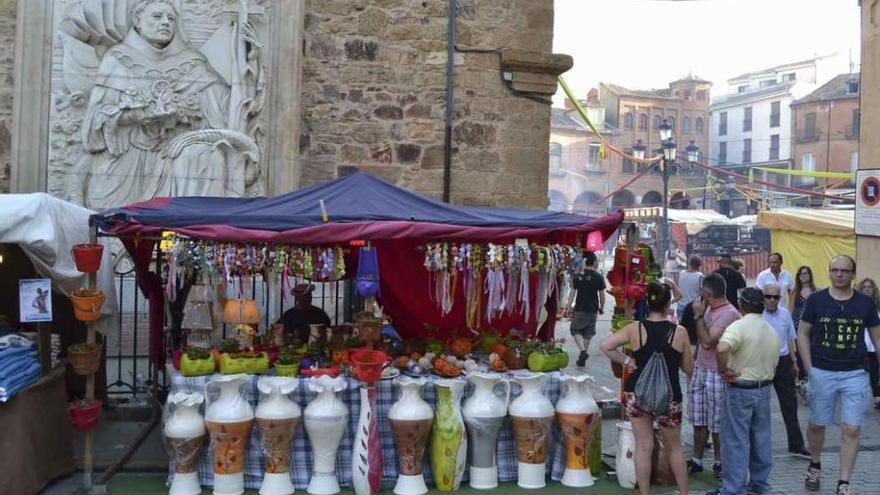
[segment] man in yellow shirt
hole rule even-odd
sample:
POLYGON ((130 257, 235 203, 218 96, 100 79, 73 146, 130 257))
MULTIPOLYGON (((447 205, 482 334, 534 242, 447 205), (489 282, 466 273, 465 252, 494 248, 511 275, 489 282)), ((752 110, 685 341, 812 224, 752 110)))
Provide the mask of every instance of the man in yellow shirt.
POLYGON ((719 495, 746 494, 746 483, 752 493, 762 494, 771 491, 768 481, 772 468, 772 443, 766 439, 771 438, 771 389, 779 354, 780 342, 774 328, 763 320, 764 302, 763 292, 756 288, 746 288, 741 292, 739 303, 744 317, 728 326, 721 338, 716 350, 719 373, 728 384, 724 391, 721 422, 722 456, 725 460, 722 488, 712 493, 719 495), (754 445, 750 439, 763 439, 754 445))

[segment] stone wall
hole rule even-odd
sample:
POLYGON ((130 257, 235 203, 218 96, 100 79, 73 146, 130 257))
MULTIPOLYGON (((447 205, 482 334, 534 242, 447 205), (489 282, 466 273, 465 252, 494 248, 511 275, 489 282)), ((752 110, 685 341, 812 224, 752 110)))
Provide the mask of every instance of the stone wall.
MULTIPOLYGON (((361 170, 379 175, 394 183, 438 197, 442 196, 443 182, 447 31, 447 2, 439 0, 307 0, 302 88, 301 187, 361 170)), ((503 84, 498 49, 509 48, 549 53, 552 46, 553 2, 476 0, 459 0, 455 65, 455 93, 451 190, 453 203, 544 208, 547 204, 547 169, 550 105, 515 95, 503 84)))
POLYGON ((15 38, 17 2, 13 0, 0 0, 0 193, 9 192, 10 177, 11 133, 12 126, 14 81, 13 80, 15 56, 15 38))
MULTIPOLYGON (((860 154, 860 168, 865 169, 876 168, 880 162, 880 137, 876 131, 880 125, 880 0, 866 0, 861 3, 862 8, 861 32, 862 36, 861 79, 860 85, 861 95, 861 112, 859 148, 860 154)), ((857 236, 858 277, 877 277, 880 272, 880 257, 876 255, 880 250, 880 237, 857 236)))

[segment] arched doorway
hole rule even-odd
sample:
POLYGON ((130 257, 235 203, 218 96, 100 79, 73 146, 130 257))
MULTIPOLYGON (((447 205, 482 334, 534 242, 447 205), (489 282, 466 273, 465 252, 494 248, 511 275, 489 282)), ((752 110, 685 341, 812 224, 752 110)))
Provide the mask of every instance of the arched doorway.
POLYGON ((565 212, 567 209, 567 199, 564 194, 559 191, 555 190, 548 190, 548 197, 549 201, 548 210, 552 211, 561 212, 565 212))
POLYGON ((635 206, 635 197, 631 191, 625 189, 615 193, 612 198, 612 209, 630 208, 635 206))
POLYGON ((670 198, 670 208, 677 209, 686 209, 690 208, 690 198, 683 192, 677 192, 670 198))
POLYGON ((574 203, 572 212, 576 214, 587 215, 600 215, 604 213, 604 205, 598 202, 603 198, 598 193, 591 191, 585 191, 577 197, 574 203))
POLYGON ((656 191, 649 191, 642 196, 641 205, 647 207, 662 206, 663 202, 662 194, 656 191))

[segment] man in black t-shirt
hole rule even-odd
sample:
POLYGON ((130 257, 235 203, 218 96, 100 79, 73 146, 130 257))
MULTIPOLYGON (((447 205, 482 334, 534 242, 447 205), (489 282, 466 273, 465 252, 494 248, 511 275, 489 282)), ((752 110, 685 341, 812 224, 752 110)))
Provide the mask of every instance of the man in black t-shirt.
POLYGON ((277 323, 283 324, 285 334, 291 335, 302 343, 308 342, 311 324, 317 324, 330 325, 331 321, 327 313, 320 308, 312 305, 312 292, 316 289, 314 285, 304 283, 296 286, 291 292, 295 297, 295 306, 285 311, 277 323))
POLYGON ((734 262, 729 254, 721 255, 720 268, 714 272, 719 274, 726 281, 726 299, 735 307, 739 310, 739 292, 743 289, 747 287, 746 281, 742 274, 734 268, 734 262))
MULTIPOLYGON (((580 353, 576 363, 577 367, 583 367, 589 356, 588 351, 590 341, 596 332, 596 325, 598 314, 602 314, 605 302, 605 283, 604 278, 597 270, 597 258, 594 252, 585 251, 584 260, 585 269, 573 278, 572 287, 576 293, 576 298, 571 323, 570 330, 580 353)), ((567 304, 571 306, 571 301, 567 304)))
POLYGON ((839 399, 841 404, 840 419, 842 434, 840 453, 840 476, 836 494, 849 494, 849 483, 859 447, 860 428, 865 422, 872 402, 868 374, 865 369, 866 355, 865 330, 869 331, 874 344, 880 347, 880 322, 874 302, 867 296, 851 289, 856 269, 855 261, 850 256, 840 255, 832 260, 829 271, 832 287, 815 292, 807 298, 798 328, 798 346, 805 370, 808 376, 807 393, 810 410, 810 419, 808 431, 811 461, 805 480, 805 489, 816 492, 820 486, 820 457, 824 441, 825 427, 834 423, 836 405, 839 399))

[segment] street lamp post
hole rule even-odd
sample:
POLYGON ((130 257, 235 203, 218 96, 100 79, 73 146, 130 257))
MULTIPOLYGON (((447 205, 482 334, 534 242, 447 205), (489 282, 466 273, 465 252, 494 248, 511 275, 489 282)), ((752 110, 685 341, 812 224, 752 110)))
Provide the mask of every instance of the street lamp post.
POLYGON ((671 167, 674 163, 676 156, 676 144, 672 137, 672 127, 666 119, 659 127, 659 131, 662 147, 662 155, 660 161, 660 168, 662 176, 663 186, 663 238, 661 246, 661 256, 666 257, 670 246, 670 230, 668 216, 668 208, 669 204, 668 191, 668 184, 671 173, 671 167))

